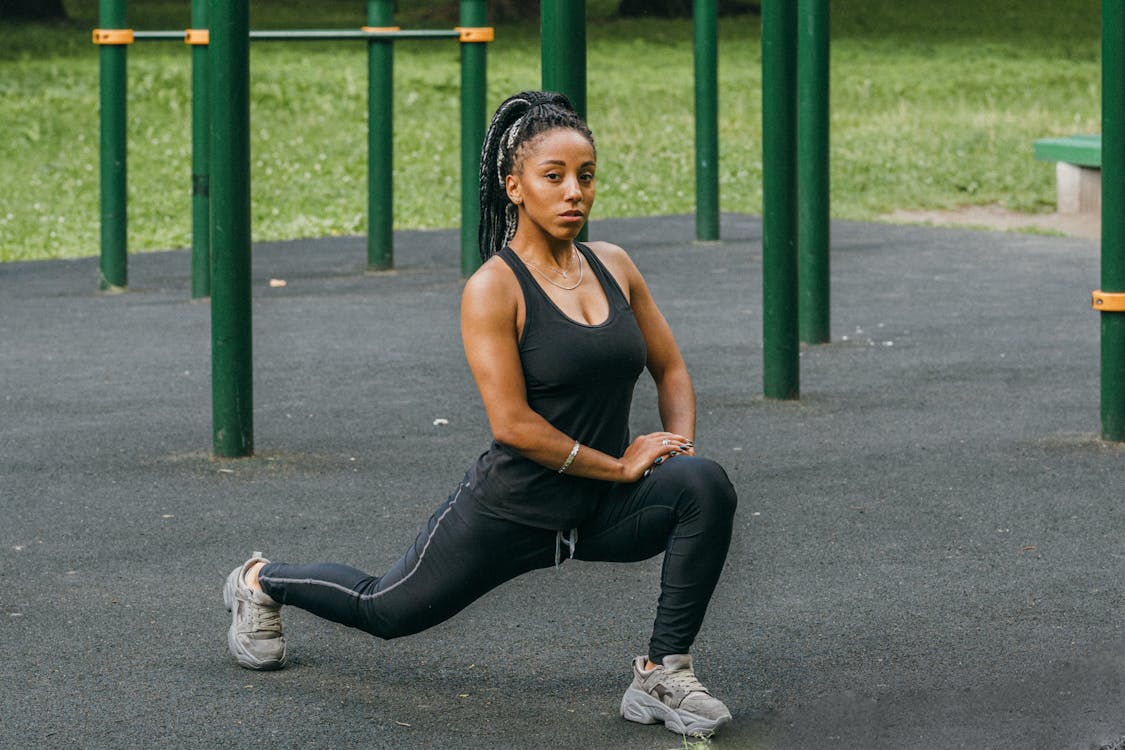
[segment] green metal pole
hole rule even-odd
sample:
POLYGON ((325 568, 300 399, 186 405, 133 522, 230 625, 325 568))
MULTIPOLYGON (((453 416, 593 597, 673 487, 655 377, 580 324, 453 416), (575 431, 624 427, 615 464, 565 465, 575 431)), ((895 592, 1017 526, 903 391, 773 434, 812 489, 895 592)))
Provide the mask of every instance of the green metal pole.
POLYGON ((718 15, 717 0, 694 0, 694 53, 695 97, 696 239, 700 241, 714 241, 719 239, 720 231, 719 179, 718 164, 719 155, 718 134, 718 15))
MULTIPOLYGON (((576 111, 583 119, 587 119, 586 16, 585 0, 542 0, 540 9, 541 21, 541 51, 542 85, 544 90, 563 93, 569 98, 576 111)), ((588 237, 588 225, 579 233, 578 240, 585 241, 588 237)))
MULTIPOLYGON (((1111 293, 1125 293, 1125 4, 1118 0, 1102 0, 1102 230, 1101 291, 1111 293)), ((1102 438, 1113 441, 1125 441, 1125 311, 1104 311, 1100 313, 1101 333, 1101 416, 1102 438)))
POLYGON ((829 226, 829 0, 799 0, 798 43, 798 153, 799 319, 800 339, 809 344, 828 343, 831 339, 830 329, 829 226))
MULTIPOLYGON (((127 46, 102 44, 99 51, 100 75, 100 187, 101 196, 99 288, 106 292, 120 292, 127 287, 127 148, 126 128, 127 102, 127 46)), ((99 8, 99 26, 103 29, 126 29, 126 0, 101 0, 99 8)))
POLYGON ((218 457, 245 457, 253 454, 252 355, 250 273, 251 265, 249 96, 249 23, 248 0, 210 0, 211 100, 214 104, 211 121, 212 273, 211 319, 212 337, 213 452, 218 457))
POLYGON ((796 124, 797 20, 796 5, 788 0, 762 0, 762 99, 763 121, 763 311, 764 396, 775 399, 799 399, 798 292, 796 146, 795 138, 796 124))
MULTIPOLYGON (((394 264, 393 251, 393 63, 394 48, 392 39, 371 38, 368 43, 369 108, 368 127, 368 215, 367 266, 369 271, 382 271, 392 269, 394 264)), ((368 25, 374 27, 391 27, 394 22, 394 0, 368 0, 368 25)))
MULTIPOLYGON (((192 299, 209 298, 211 291, 210 204, 209 178, 210 144, 210 112, 208 58, 208 45, 196 44, 192 46, 192 299)), ((208 28, 208 0, 192 0, 191 15, 192 30, 204 30, 208 28)))
MULTIPOLYGON (((478 232, 480 219, 479 177, 481 152, 486 126, 487 42, 474 42, 462 41, 461 47, 461 272, 463 277, 469 277, 480 265, 478 232)), ((460 26, 470 28, 486 26, 487 17, 485 0, 461 0, 460 26)))
POLYGON ((581 117, 587 117, 586 85, 586 17, 585 0, 541 0, 541 39, 542 85, 544 90, 563 93, 568 97, 581 117))

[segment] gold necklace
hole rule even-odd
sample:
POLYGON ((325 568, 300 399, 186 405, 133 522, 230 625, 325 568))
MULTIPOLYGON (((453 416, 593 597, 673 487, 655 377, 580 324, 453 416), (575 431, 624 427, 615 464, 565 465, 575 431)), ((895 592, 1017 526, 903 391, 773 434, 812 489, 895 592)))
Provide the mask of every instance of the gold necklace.
MULTIPOLYGON (((567 268, 563 269, 551 268, 550 270, 560 275, 564 278, 569 278, 569 273, 570 259, 568 259, 567 268)), ((572 247, 572 258, 577 258, 578 254, 573 244, 572 247)), ((536 266, 538 265, 528 260, 524 262, 532 266, 536 266)))
MULTIPOLYGON (((570 264, 568 260, 567 268, 562 269, 558 269, 557 272, 564 278, 569 278, 569 268, 570 264)), ((572 244, 572 257, 576 259, 578 258, 578 254, 574 246, 572 244)), ((581 264, 579 260, 578 262, 579 267, 581 271, 581 264)), ((549 270, 555 270, 554 268, 549 270)))
MULTIPOLYGON (((555 281, 534 263, 528 260, 524 260, 523 262, 541 275, 548 283, 560 289, 568 291, 576 289, 581 285, 584 275, 584 266, 581 261, 581 257, 572 246, 572 251, 578 264, 579 272, 578 279, 574 285, 570 286, 563 286, 555 281)), ((568 275, 568 271, 560 271, 565 279, 568 275)))

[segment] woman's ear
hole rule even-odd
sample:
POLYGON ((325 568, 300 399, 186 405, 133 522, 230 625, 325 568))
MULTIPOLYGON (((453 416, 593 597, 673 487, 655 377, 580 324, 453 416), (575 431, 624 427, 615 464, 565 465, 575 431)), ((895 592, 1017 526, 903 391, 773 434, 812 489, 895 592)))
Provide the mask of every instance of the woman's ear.
POLYGON ((511 202, 518 205, 522 202, 522 197, 520 194, 520 186, 518 177, 513 174, 508 174, 505 179, 505 186, 508 197, 511 202))

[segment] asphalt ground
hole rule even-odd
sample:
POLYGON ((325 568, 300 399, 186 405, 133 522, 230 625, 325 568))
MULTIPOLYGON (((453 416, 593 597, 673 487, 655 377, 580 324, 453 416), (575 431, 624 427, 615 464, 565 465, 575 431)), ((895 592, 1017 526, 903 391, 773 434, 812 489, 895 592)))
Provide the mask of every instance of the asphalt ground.
MULTIPOLYGON (((623 721, 617 713, 632 656, 644 649, 658 587, 659 559, 632 565, 570 563, 516 580, 425 634, 386 643, 288 608, 285 617, 293 664, 276 674, 242 671, 226 653, 223 577, 254 549, 286 561, 335 560, 378 572, 394 560, 488 441, 487 424, 459 346, 457 233, 398 232, 395 274, 366 275, 362 237, 257 245, 253 262, 255 458, 211 459, 209 305, 190 301, 187 251, 134 255, 126 295, 98 295, 96 260, 0 264, 0 748, 681 748, 681 737, 623 721)), ((696 381, 699 405, 698 450, 724 463, 741 497, 728 563, 694 653, 699 677, 732 708, 736 721, 710 743, 715 748, 1102 748, 1125 737, 1125 585, 1125 448, 1099 441, 1099 325, 1088 294, 1099 285, 1096 241, 1006 233, 838 222, 832 225, 832 343, 802 350, 800 401, 780 402, 762 398, 761 223, 756 216, 726 215, 720 243, 695 244, 690 216, 595 222, 590 235, 629 247, 678 337, 696 381)), ((643 380, 633 409, 636 431, 656 429, 653 389, 643 380)))

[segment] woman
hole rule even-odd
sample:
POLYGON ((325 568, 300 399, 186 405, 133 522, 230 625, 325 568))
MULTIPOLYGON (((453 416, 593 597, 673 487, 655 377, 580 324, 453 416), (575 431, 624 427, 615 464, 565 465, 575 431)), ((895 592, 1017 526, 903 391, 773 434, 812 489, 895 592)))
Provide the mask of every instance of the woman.
POLYGON ((280 617, 280 606, 287 603, 385 639, 416 633, 445 620, 494 587, 528 571, 560 564, 563 558, 624 562, 643 560, 664 552, 661 593, 647 654, 633 660, 633 680, 622 701, 622 716, 641 723, 657 723, 682 734, 709 734, 731 719, 728 709, 695 679, 689 649, 700 627, 729 545, 736 495, 724 471, 712 461, 694 456, 695 402, 691 380, 671 332, 635 265, 621 248, 604 242, 576 243, 594 202, 596 162, 594 138, 564 96, 528 91, 506 100, 494 115, 482 150, 480 243, 483 265, 466 283, 462 301, 462 333, 467 359, 484 403, 494 439, 403 556, 381 578, 338 564, 295 565, 269 562, 256 555, 230 573, 223 592, 232 619, 227 643, 240 666, 272 670, 285 665, 287 653, 280 617), (663 431, 628 439, 629 410, 634 384, 645 367, 655 380, 663 431))

